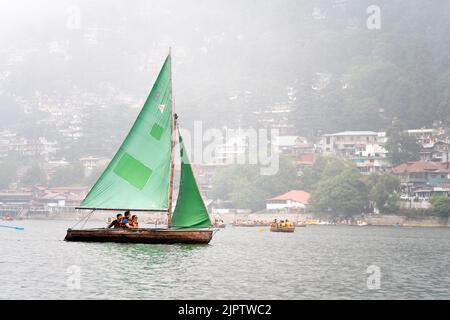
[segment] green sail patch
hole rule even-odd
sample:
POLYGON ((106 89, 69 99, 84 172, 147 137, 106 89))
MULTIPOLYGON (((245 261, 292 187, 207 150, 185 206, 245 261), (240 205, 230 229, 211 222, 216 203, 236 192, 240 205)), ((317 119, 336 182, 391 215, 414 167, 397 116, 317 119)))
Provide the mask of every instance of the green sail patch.
POLYGON ((196 182, 181 136, 179 137, 180 144, 181 166, 181 174, 178 198, 172 219, 172 227, 177 228, 207 228, 212 225, 206 208, 196 182))
POLYGON ((163 132, 164 132, 164 128, 162 127, 156 123, 152 126, 151 132, 150 130, 150 135, 155 138, 155 139, 160 140, 161 137, 163 132))
POLYGON ((114 170, 115 173, 122 178, 127 181, 141 191, 143 189, 152 173, 152 170, 139 161, 134 158, 127 153, 125 153, 115 167, 114 170))

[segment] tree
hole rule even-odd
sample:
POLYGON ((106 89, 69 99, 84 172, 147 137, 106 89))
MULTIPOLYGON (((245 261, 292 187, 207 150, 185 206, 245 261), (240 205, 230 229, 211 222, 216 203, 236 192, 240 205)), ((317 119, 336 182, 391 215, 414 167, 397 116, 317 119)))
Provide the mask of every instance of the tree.
POLYGON ((265 201, 269 198, 299 187, 297 171, 291 159, 285 156, 281 156, 278 171, 275 175, 260 175, 260 166, 254 165, 234 165, 218 170, 213 179, 213 188, 212 193, 213 197, 225 200, 231 200, 235 207, 256 210, 264 209, 265 201))
POLYGON ((331 156, 322 156, 317 158, 312 167, 305 169, 301 178, 301 188, 307 191, 312 191, 315 187, 322 179, 326 179, 334 177, 346 169, 352 168, 353 169, 357 169, 353 162, 346 160, 342 158, 331 156))
POLYGON ((67 167, 58 168, 53 175, 50 180, 50 186, 70 186, 77 185, 83 182, 84 176, 84 168, 81 163, 77 162, 67 167))
POLYGON ((375 206, 379 211, 385 213, 390 213, 395 212, 399 209, 398 203, 398 199, 397 192, 400 186, 400 182, 398 177, 388 173, 382 174, 376 174, 374 173, 370 175, 364 180, 369 191, 369 199, 375 206))
POLYGON ((10 96, 5 95, 2 91, 0 94, 0 114, 2 115, 0 118, 0 130, 8 128, 8 126, 14 125, 20 122, 20 118, 22 114, 22 111, 19 104, 10 96))
POLYGON ((27 170, 21 181, 24 185, 28 185, 45 184, 47 183, 47 175, 45 171, 37 164, 35 164, 27 170))
POLYGON ((409 136, 403 129, 400 125, 396 125, 387 130, 387 137, 388 139, 385 145, 385 148, 389 153, 391 157, 391 161, 393 165, 398 165, 407 162, 412 161, 416 161, 420 159, 420 150, 421 148, 414 137, 409 136))
POLYGON ((450 198, 445 196, 433 196, 430 200, 430 202, 432 206, 432 212, 433 214, 442 218, 447 219, 450 215, 450 198))
POLYGON ((17 162, 10 158, 5 158, 0 164, 0 188, 5 189, 3 188, 8 188, 9 184, 10 184, 16 180, 17 176, 17 171, 18 167, 17 162))
POLYGON ((367 188, 363 181, 358 171, 353 169, 349 168, 334 177, 322 179, 314 189, 311 195, 310 202, 311 208, 318 213, 323 212, 323 213, 328 212, 334 215, 345 216, 351 216, 361 214, 368 206, 368 193, 367 188))
POLYGON ((84 181, 85 184, 90 186, 94 184, 106 168, 105 166, 97 166, 99 167, 94 168, 90 174, 90 175, 85 178, 84 181))

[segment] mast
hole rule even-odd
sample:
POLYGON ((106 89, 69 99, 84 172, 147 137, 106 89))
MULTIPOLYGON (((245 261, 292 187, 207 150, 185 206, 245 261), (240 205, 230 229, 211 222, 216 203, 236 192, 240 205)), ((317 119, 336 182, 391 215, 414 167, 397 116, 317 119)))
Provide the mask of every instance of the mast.
POLYGON ((167 220, 168 227, 170 227, 172 223, 172 213, 173 191, 174 165, 174 149, 176 142, 176 128, 177 116, 174 112, 174 107, 172 75, 172 65, 171 48, 169 48, 170 68, 170 90, 171 110, 170 115, 171 113, 171 125, 172 129, 171 136, 170 162, 169 183, 168 207, 167 220))

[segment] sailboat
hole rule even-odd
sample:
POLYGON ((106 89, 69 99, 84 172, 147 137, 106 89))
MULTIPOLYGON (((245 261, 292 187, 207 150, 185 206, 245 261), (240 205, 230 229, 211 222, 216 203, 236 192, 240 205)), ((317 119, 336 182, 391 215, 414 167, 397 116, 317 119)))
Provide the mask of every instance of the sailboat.
POLYGON ((65 241, 106 242, 151 243, 209 243, 215 231, 200 192, 181 136, 177 128, 177 116, 173 110, 171 55, 170 51, 144 105, 130 131, 112 160, 77 209, 90 211, 88 216, 99 210, 141 212, 167 212, 167 228, 123 228, 67 229, 65 241), (181 162, 181 172, 177 202, 173 210, 172 206, 174 170, 174 150, 178 139, 181 162))

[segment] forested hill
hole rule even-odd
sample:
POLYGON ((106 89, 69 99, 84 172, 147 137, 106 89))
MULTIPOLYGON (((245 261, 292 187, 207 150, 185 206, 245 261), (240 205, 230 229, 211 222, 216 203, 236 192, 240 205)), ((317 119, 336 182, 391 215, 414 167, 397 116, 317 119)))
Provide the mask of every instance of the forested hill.
MULTIPOLYGON (((36 92, 47 95, 57 102, 78 96, 78 102, 83 103, 83 93, 98 95, 101 100, 88 111, 98 115, 99 106, 110 108, 108 114, 121 114, 121 123, 114 117, 104 116, 102 126, 111 131, 125 123, 131 123, 138 112, 135 106, 144 100, 169 47, 173 46, 175 95, 178 112, 183 115, 182 122, 187 126, 195 120, 204 120, 207 126, 235 126, 239 119, 242 126, 254 124, 254 111, 277 102, 288 102, 288 91, 294 107, 292 119, 299 134, 307 135, 341 130, 384 129, 396 117, 408 127, 430 126, 435 120, 450 121, 450 0, 376 0, 381 10, 381 29, 369 30, 365 24, 369 15, 365 9, 375 1, 357 0, 239 0, 134 1, 104 0, 95 2, 64 0, 56 2, 22 0, 0 12, 0 128, 21 126, 24 105, 36 106, 36 92), (67 21, 71 6, 80 8, 80 28, 67 28, 67 21), (117 99, 119 95, 131 97, 132 102, 127 103, 117 99)), ((97 131, 95 137, 101 137, 103 133, 97 131)))
POLYGON ((409 127, 414 128, 432 125, 434 121, 440 120, 448 123, 450 115, 450 38, 447 34, 450 29, 450 2, 446 1, 429 2, 425 1, 380 1, 382 25, 380 30, 368 30, 363 23, 354 28, 344 27, 352 18, 356 17, 362 6, 344 15, 335 15, 335 22, 326 22, 322 33, 316 40, 323 49, 312 65, 315 70, 322 70, 333 75, 329 85, 317 95, 312 94, 308 86, 300 97, 297 120, 305 128, 319 128, 325 131, 335 131, 347 129, 384 129, 396 118, 409 127), (348 83, 347 89, 343 89, 339 76, 344 75, 343 81, 348 83))

